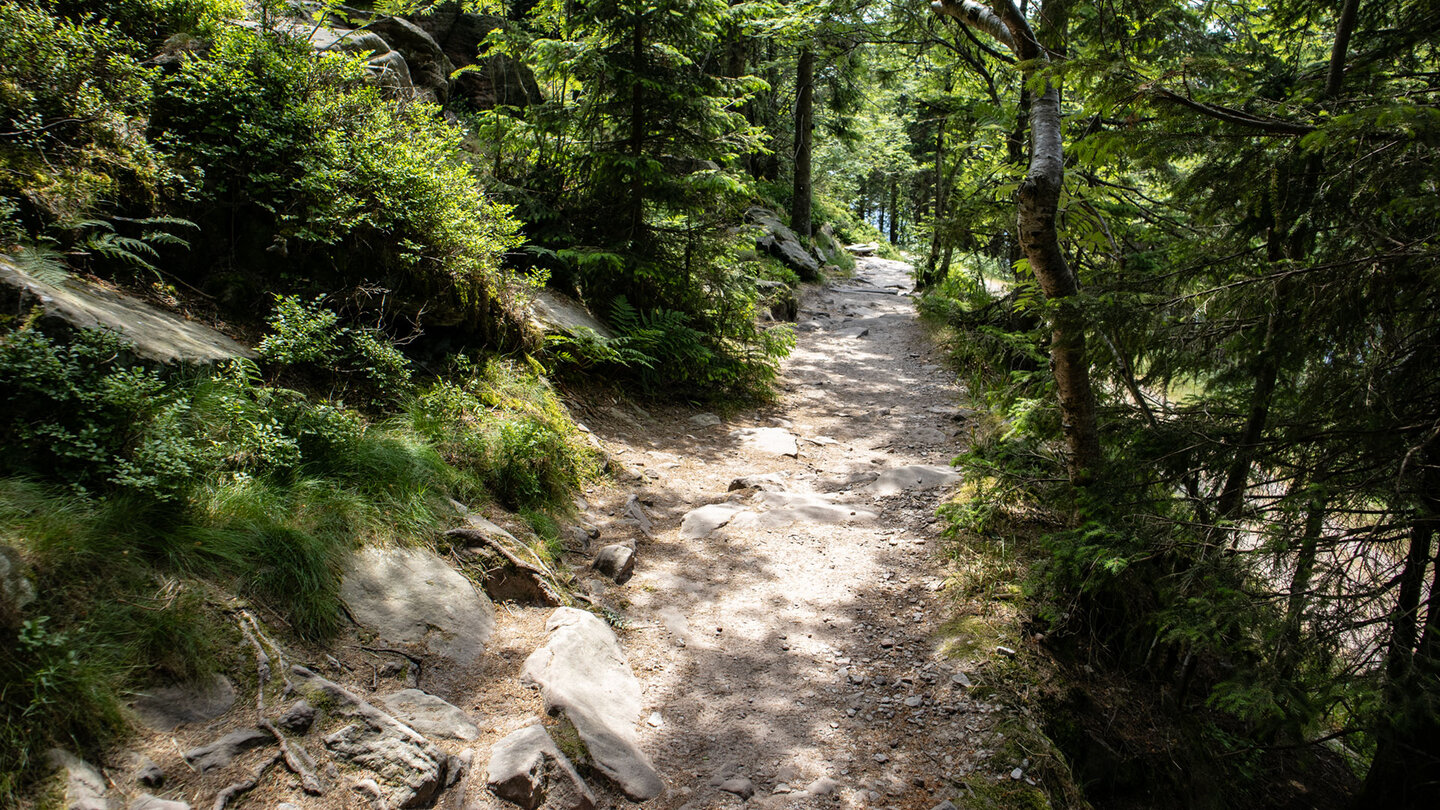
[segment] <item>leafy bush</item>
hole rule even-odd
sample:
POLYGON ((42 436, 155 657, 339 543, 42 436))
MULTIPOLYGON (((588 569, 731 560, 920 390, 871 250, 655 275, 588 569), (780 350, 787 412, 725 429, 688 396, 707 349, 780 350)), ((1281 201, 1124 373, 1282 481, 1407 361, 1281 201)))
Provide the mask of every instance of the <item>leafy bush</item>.
POLYGON ((5 472, 35 475, 63 482, 80 492, 102 487, 122 473, 121 456, 138 439, 143 425, 158 412, 166 409, 165 386, 156 373, 126 361, 124 344, 112 334, 96 331, 81 331, 68 343, 57 343, 35 328, 25 328, 0 337, 0 442, 8 449, 0 462, 5 472))
POLYGON ((227 18, 238 19, 244 16, 243 0, 102 0, 40 0, 58 15, 77 20, 102 18, 129 37, 151 46, 157 45, 171 35, 183 33, 205 35, 214 33, 221 21, 227 18))
POLYGON ((159 84, 153 128, 203 182, 197 198, 236 209, 246 226, 229 247, 277 269, 280 278, 333 290, 377 285, 396 292, 412 316, 424 308, 431 321, 488 325, 495 335, 517 328, 516 304, 499 267, 499 256, 515 244, 515 224, 506 210, 487 200, 461 156, 461 133, 438 117, 433 105, 391 103, 368 84, 364 60, 335 54, 315 54, 305 43, 229 29, 218 36, 208 56, 186 60, 175 75, 159 84), (335 250, 341 242, 364 250, 335 250))
POLYGON ((552 388, 537 372, 503 361, 490 361, 478 369, 461 368, 461 383, 439 381, 418 393, 408 408, 413 427, 436 444, 448 463, 477 477, 501 502, 512 508, 533 508, 557 503, 564 495, 598 472, 598 455, 585 443, 552 388))
POLYGON ((296 296, 276 296, 275 309, 269 321, 271 332, 263 338, 257 349, 262 359, 278 367, 308 371, 312 378, 328 378, 342 384, 353 386, 355 380, 363 380, 364 387, 379 397, 395 397, 408 389, 411 374, 409 361, 387 337, 376 330, 339 325, 340 315, 323 307, 324 297, 319 297, 307 302, 296 296))
POLYGON ((33 4, 5 0, 0 3, 0 197, 10 198, 32 233, 48 222, 80 220, 101 202, 123 198, 150 199, 163 178, 161 165, 142 135, 141 117, 147 112, 154 71, 141 65, 140 45, 106 22, 80 22, 60 18, 33 4))

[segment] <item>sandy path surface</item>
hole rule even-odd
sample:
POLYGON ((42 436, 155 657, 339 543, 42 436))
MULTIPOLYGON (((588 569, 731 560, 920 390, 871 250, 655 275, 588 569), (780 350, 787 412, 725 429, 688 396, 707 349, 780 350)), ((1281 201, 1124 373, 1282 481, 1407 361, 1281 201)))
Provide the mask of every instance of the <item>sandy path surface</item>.
MULTIPOLYGON (((896 470, 913 464, 946 467, 968 435, 954 382, 915 319, 907 264, 860 258, 854 277, 811 292, 802 304, 797 348, 785 364, 780 398, 774 405, 711 425, 693 411, 663 413, 611 408, 590 426, 643 485, 636 492, 654 526, 650 536, 637 535, 639 563, 634 580, 604 592, 631 621, 621 639, 644 686, 648 715, 640 724, 641 743, 666 780, 667 792, 646 807, 738 807, 741 797, 719 789, 747 779, 756 793, 747 806, 930 808, 955 791, 946 778, 968 772, 993 708, 969 700, 955 678, 956 666, 939 655, 934 631, 948 618, 940 588, 935 511, 946 486, 915 486, 913 473, 885 488, 896 470), (794 457, 751 445, 759 437, 783 440, 794 437, 794 457), (698 514, 730 522, 702 536, 694 510, 711 505, 698 514), (734 479, 751 475, 772 475, 757 488, 728 489, 734 479)), ((591 514, 625 525, 624 501, 597 495, 591 514)))
MULTIPOLYGON (((776 403, 721 418, 683 406, 647 410, 619 401, 574 406, 620 469, 614 483, 585 492, 580 518, 596 538, 569 537, 575 571, 592 597, 609 608, 629 665, 644 688, 637 738, 666 787, 643 807, 661 810, 737 807, 930 809, 978 779, 1009 780, 1009 774, 974 770, 1000 741, 998 706, 975 699, 961 670, 976 663, 943 655, 956 634, 940 630, 956 610, 943 593, 935 508, 955 481, 947 464, 971 435, 957 386, 915 318, 907 264, 860 258, 854 277, 804 293, 795 352, 785 362, 776 403), (639 559, 633 579, 617 585, 585 567, 601 545, 631 543, 639 559)), ((404 660, 354 630, 320 650, 297 645, 287 657, 342 681, 368 700, 415 685, 462 708, 481 729, 476 740, 435 739, 440 750, 469 763, 464 781, 439 798, 444 810, 514 810, 486 789, 486 767, 494 743, 544 714, 540 693, 521 678, 524 661, 546 641, 547 606, 499 603, 493 635, 474 667, 407 669, 404 660)), ((232 765, 201 774, 182 761, 181 753, 256 722, 255 703, 245 698, 214 720, 140 734, 128 744, 169 774, 163 793, 200 807, 273 754, 269 747, 242 754, 232 765)), ((240 805, 334 810, 370 805, 355 788, 364 774, 327 764, 320 770, 330 788, 321 796, 304 795, 297 780, 277 767, 240 805)), ((247 648, 237 648, 228 668, 243 694, 253 691, 255 666, 247 648)), ((600 807, 635 807, 608 781, 594 773, 588 780, 600 807)), ((105 772, 128 780, 129 756, 117 749, 105 772)), ((493 515, 520 532, 518 516, 493 515)))

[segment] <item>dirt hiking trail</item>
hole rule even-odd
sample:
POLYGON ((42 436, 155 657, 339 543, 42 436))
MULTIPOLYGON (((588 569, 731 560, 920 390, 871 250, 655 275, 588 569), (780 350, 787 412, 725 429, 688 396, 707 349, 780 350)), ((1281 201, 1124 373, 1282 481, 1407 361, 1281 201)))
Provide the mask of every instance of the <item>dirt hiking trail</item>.
MULTIPOLYGON (((589 515, 602 529, 603 544, 630 528, 638 547, 636 575, 622 586, 589 584, 630 623, 620 634, 630 663, 645 688, 640 740, 667 786, 646 808, 738 807, 753 790, 746 807, 863 807, 932 808, 949 796, 981 756, 997 707, 967 697, 968 677, 940 653, 936 631, 949 618, 941 588, 935 508, 956 480, 947 465, 969 435, 955 382, 915 318, 909 265, 877 258, 859 258, 854 276, 808 292, 800 311, 797 347, 785 364, 777 403, 723 420, 689 410, 646 412, 616 404, 581 417, 628 472, 630 488, 589 494, 589 515)), ((504 646, 506 620, 502 615, 494 649, 504 646)), ((492 716, 496 736, 509 728, 492 716)), ((529 651, 522 642, 511 661, 529 651)))

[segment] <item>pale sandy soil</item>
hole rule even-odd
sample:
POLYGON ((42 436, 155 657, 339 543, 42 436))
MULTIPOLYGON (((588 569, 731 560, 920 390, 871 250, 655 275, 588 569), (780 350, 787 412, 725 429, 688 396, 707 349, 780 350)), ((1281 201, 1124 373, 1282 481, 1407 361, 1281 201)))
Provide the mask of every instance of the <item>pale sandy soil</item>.
MULTIPOLYGON (((602 529, 589 551, 607 543, 634 539, 638 548, 637 574, 626 584, 602 583, 592 572, 577 571, 595 596, 622 616, 620 638, 644 690, 645 712, 637 725, 640 741, 667 785, 666 792, 643 806, 654 809, 740 807, 743 800, 716 787, 722 777, 744 776, 756 787, 746 807, 932 808, 969 779, 996 779, 998 774, 972 771, 994 747, 999 707, 975 699, 953 676, 968 663, 944 657, 938 629, 951 617, 934 513, 944 488, 880 496, 866 490, 879 472, 911 464, 947 465, 971 435, 957 384, 914 316, 906 264, 861 258, 853 278, 806 292, 797 347, 785 364, 776 403, 729 416, 720 425, 700 426, 693 408, 642 409, 622 401, 576 405, 576 413, 622 468, 616 484, 586 492, 583 518, 602 529), (840 520, 768 526, 754 490, 726 491, 733 478, 777 472, 787 492, 809 494, 841 507, 840 520), (728 500, 757 512, 698 540, 683 537, 679 526, 687 511, 728 500), (745 447, 733 430, 783 426, 798 439, 798 456, 770 456, 745 447), (637 495, 653 528, 647 536, 625 512, 629 496, 637 495), (835 780, 825 796, 805 792, 821 776, 835 780)), ((543 642, 548 608, 500 604, 492 641, 478 669, 463 677, 424 671, 420 686, 469 711, 483 731, 474 743, 436 741, 449 752, 474 756, 471 777, 445 794, 441 808, 511 808, 485 791, 484 768, 492 743, 541 714, 540 695, 519 682, 524 659, 543 642)), ((163 794, 207 808, 216 791, 270 752, 250 752, 227 771, 202 777, 188 773, 178 753, 253 719, 253 684, 241 683, 241 702, 221 719, 133 741, 173 777, 163 794)), ((347 669, 335 669, 320 651, 295 650, 292 656, 367 695, 405 687, 404 672, 377 670, 396 656, 364 652, 360 637, 330 650, 347 669)), ((286 800, 304 808, 364 807, 361 797, 344 788, 345 773, 324 797, 309 797, 278 767, 238 807, 273 807, 286 800)), ((602 806, 631 805, 600 778, 590 779, 602 806)), ((236 650, 235 667, 244 672, 249 652, 236 650)))

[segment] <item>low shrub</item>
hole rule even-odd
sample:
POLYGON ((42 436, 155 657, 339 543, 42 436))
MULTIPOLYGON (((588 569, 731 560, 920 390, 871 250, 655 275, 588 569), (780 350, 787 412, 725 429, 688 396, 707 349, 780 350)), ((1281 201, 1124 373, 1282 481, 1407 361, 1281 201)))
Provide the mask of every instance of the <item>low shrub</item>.
POLYGON ((177 73, 158 83, 152 137, 167 144, 172 160, 201 182, 192 197, 200 207, 223 206, 229 226, 211 228, 224 236, 208 248, 223 260, 267 268, 266 275, 293 289, 357 291, 377 287, 393 292, 390 303, 434 323, 482 325, 495 335, 520 333, 517 297, 500 266, 500 256, 516 243, 516 225, 507 210, 487 200, 461 154, 461 131, 442 120, 433 105, 391 102, 369 83, 363 58, 314 53, 307 43, 229 28, 217 35, 208 54, 182 62, 177 73), (336 250, 341 243, 364 249, 336 250))

